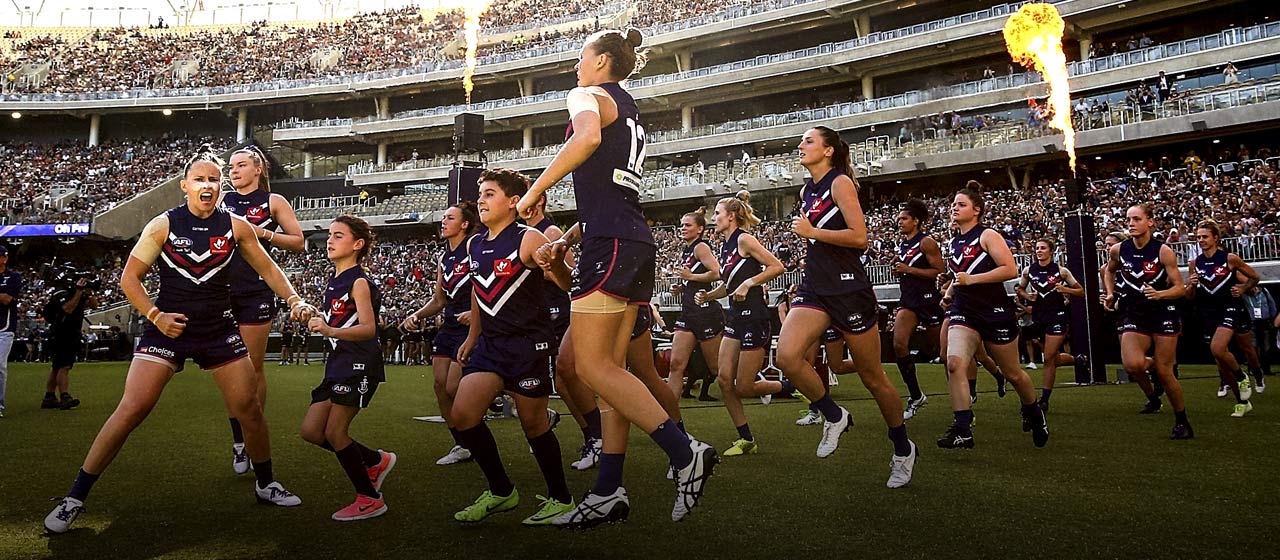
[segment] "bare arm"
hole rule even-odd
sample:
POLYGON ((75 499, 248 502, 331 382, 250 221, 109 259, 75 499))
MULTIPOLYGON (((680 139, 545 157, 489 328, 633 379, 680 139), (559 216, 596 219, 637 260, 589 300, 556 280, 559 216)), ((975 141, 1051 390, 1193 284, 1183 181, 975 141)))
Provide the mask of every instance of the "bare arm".
POLYGON ((1057 291, 1071 297, 1083 297, 1085 294, 1085 289, 1074 277, 1073 273, 1067 267, 1060 267, 1063 282, 1057 285, 1057 291))
POLYGON ((1245 281, 1236 285, 1232 289, 1233 296, 1240 297, 1253 288, 1260 282, 1260 276, 1255 269, 1241 259, 1238 255, 1232 253, 1228 255, 1228 264, 1235 272, 1239 276, 1245 276, 1245 281))
POLYGON ((530 228, 523 235, 519 252, 521 261, 529 268, 541 268, 545 276, 563 290, 568 291, 571 286, 571 273, 564 260, 556 259, 550 260, 547 266, 542 266, 536 259, 537 250, 548 242, 547 237, 537 230, 530 228))
POLYGON ((352 287, 352 296, 356 303, 358 319, 355 326, 344 328, 337 328, 327 325, 320 316, 312 317, 311 322, 320 322, 321 327, 312 331, 327 337, 347 341, 361 341, 373 339, 377 336, 377 321, 372 304, 371 291, 366 279, 361 278, 356 280, 352 287))
POLYGON ((996 266, 993 270, 975 275, 971 275, 962 272, 957 274, 956 283, 963 285, 968 285, 989 283, 994 284, 1004 282, 1018 277, 1018 269, 1011 251, 1001 235, 994 230, 988 229, 982 233, 980 241, 984 250, 990 255, 996 266))
MULTIPOLYGON (((754 286, 764 286, 785 272, 785 268, 779 260, 761 244, 753 235, 748 234, 739 236, 738 240, 739 252, 746 256, 754 258, 765 265, 765 269, 756 275, 743 282, 743 286, 750 284, 748 288, 754 286)), ((743 290, 742 285, 737 290, 743 290)))
POLYGON ((833 245, 858 249, 866 249, 868 245, 868 234, 864 216, 857 194, 857 184, 852 178, 842 175, 832 182, 832 195, 848 227, 841 230, 830 230, 820 229, 810 222, 806 216, 797 216, 793 221, 793 231, 799 236, 833 245))
POLYGON ((305 239, 300 224, 292 207, 284 197, 278 194, 272 194, 270 206, 273 219, 280 225, 281 232, 270 232, 254 225, 255 232, 259 238, 268 240, 271 245, 295 252, 301 252, 305 250, 305 239))
POLYGON ((247 263, 258 273, 277 296, 285 299, 287 304, 292 308, 300 298, 287 278, 258 242, 255 237, 253 226, 241 218, 233 217, 232 222, 233 233, 237 242, 237 247, 247 263))
POLYGON ((1149 286, 1144 286, 1144 291, 1149 299, 1157 300, 1174 299, 1180 299, 1186 295, 1187 289, 1183 282, 1181 272, 1177 264, 1176 254, 1169 245, 1164 245, 1161 249, 1159 257, 1160 263, 1164 267, 1169 279, 1170 287, 1164 290, 1155 290, 1149 286))
POLYGON ((939 245, 933 238, 926 236, 921 243, 921 248, 926 257, 929 268, 925 268, 907 267, 904 273, 909 274, 927 280, 935 280, 945 269, 945 263, 943 259, 939 245))
MULTIPOLYGON (((617 110, 611 97, 587 93, 599 105, 605 102, 609 106, 598 106, 595 110, 581 110, 571 115, 573 133, 560 150, 552 161, 517 204, 519 214, 524 214, 545 192, 549 188, 586 162, 599 146, 602 140, 601 129, 611 123, 605 123, 602 114, 612 109, 612 118, 616 119, 617 110)), ((582 90, 576 89, 570 92, 569 102, 573 103, 574 99, 584 94, 582 90)))
POLYGON ((698 260, 707 270, 706 272, 698 273, 687 272, 687 269, 683 268, 679 271, 678 275, 683 279, 690 281, 709 283, 720 279, 719 264, 710 248, 705 244, 699 244, 694 250, 694 255, 698 260))

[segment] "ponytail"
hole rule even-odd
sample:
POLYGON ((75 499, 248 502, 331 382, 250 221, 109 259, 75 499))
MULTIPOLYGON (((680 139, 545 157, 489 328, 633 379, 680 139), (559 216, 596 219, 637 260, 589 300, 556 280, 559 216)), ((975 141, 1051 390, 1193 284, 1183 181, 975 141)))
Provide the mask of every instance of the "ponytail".
POLYGON ((750 202, 751 195, 749 191, 742 189, 734 197, 726 197, 719 200, 718 204, 724 206, 726 212, 730 212, 735 214, 738 225, 744 229, 751 230, 762 221, 755 214, 750 202))

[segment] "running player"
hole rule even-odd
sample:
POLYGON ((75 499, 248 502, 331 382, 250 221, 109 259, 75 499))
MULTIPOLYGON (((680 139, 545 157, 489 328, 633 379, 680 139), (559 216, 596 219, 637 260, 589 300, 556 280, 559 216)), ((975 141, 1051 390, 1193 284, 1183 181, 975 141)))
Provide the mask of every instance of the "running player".
POLYGON ((722 283, 714 289, 693 294, 694 304, 714 303, 721 298, 730 296, 729 317, 718 354, 718 382, 724 404, 739 436, 723 456, 735 456, 758 453, 758 446, 750 429, 742 402, 742 398, 759 397, 767 405, 773 395, 784 391, 785 383, 766 380, 760 372, 772 341, 771 325, 765 290, 768 282, 785 272, 783 264, 746 230, 756 227, 760 222, 750 205, 750 194, 744 190, 735 196, 721 199, 716 206, 713 221, 717 233, 726 237, 720 253, 722 283))
POLYGON ((1066 297, 1084 297, 1084 289, 1068 269, 1054 262, 1055 242, 1047 238, 1036 242, 1035 251, 1036 261, 1024 270, 1016 290, 1020 297, 1031 302, 1031 314, 1038 334, 1043 336, 1044 373, 1042 393, 1039 402, 1041 409, 1047 413, 1053 388, 1055 384, 1057 366, 1074 364, 1074 357, 1062 351, 1065 345, 1070 327, 1070 313, 1066 297))
POLYGON ((1253 347, 1251 333, 1252 324, 1242 296, 1260 282, 1259 274, 1238 256, 1219 247, 1220 229, 1216 222, 1206 219, 1197 225, 1196 239, 1202 252, 1188 264, 1187 295, 1195 300, 1198 322, 1205 329, 1210 348, 1224 380, 1230 381, 1229 386, 1237 401, 1231 417, 1242 417, 1254 408, 1250 400, 1253 390, 1249 379, 1244 373, 1238 361, 1229 348, 1231 341, 1236 341, 1256 377, 1261 370, 1253 347))
MULTIPOLYGON (((258 147, 251 145, 231 153, 228 173, 233 190, 223 194, 221 205, 250 224, 256 237, 267 251, 273 246, 294 252, 305 251, 305 241, 300 224, 291 205, 282 195, 270 193, 270 163, 258 147)), ((257 385, 260 406, 265 407, 267 388, 264 372, 266 347, 276 309, 275 297, 271 289, 243 258, 241 253, 236 253, 231 263, 233 313, 258 380, 257 385)), ((233 440, 233 469, 236 474, 244 474, 249 468, 249 460, 246 454, 242 428, 235 418, 230 417, 233 440)))
MULTIPOLYGON (((640 175, 645 155, 644 129, 634 98, 618 83, 632 75, 645 61, 640 31, 630 28, 626 32, 603 30, 587 37, 576 65, 577 85, 566 98, 571 120, 566 143, 520 202, 522 211, 529 209, 547 189, 571 173, 581 228, 582 245, 576 286, 572 294, 571 319, 575 359, 581 377, 602 399, 603 442, 625 441, 631 422, 644 430, 662 448, 677 471, 677 494, 671 518, 678 522, 697 504, 717 459, 712 447, 687 437, 640 381, 624 369, 626 350, 639 305, 652 299, 656 261, 656 246, 639 204, 640 175)), ((596 486, 565 521, 572 526, 586 526, 611 518, 628 499, 621 485, 621 457, 600 473, 596 486)), ((540 261, 560 261, 574 239, 568 235, 540 250, 540 261)))
POLYGON ((817 450, 818 457, 828 457, 836 451, 840 438, 853 423, 849 412, 835 403, 804 355, 830 325, 839 330, 851 352, 861 381, 872 395, 888 427, 894 450, 888 487, 897 488, 909 483, 918 454, 916 446, 908 437, 900 397, 886 376, 880 363, 880 338, 877 326, 879 311, 875 295, 860 258, 869 244, 866 222, 858 197, 858 185, 852 174, 849 146, 833 129, 817 126, 805 132, 798 147, 801 155, 800 162, 810 173, 801 192, 802 214, 793 219, 792 231, 807 242, 805 273, 792 307, 782 327, 778 345, 778 365, 802 393, 812 401, 825 418, 822 438, 817 450))
POLYGON ((381 492, 383 481, 396 462, 396 454, 380 450, 375 451, 350 438, 349 428, 356 415, 369 404, 385 376, 376 319, 381 312, 381 293, 359 264, 372 250, 374 235, 363 219, 349 215, 338 216, 330 225, 326 256, 335 264, 335 271, 326 288, 323 315, 310 318, 308 330, 326 338, 325 343, 333 346, 326 363, 324 379, 312 392, 312 402, 304 418, 300 431, 301 437, 306 441, 334 453, 358 494, 354 503, 332 514, 332 520, 353 521, 380 516, 388 510, 381 492))
POLYGON ((471 505, 455 514, 455 520, 466 523, 480 521, 492 514, 513 509, 519 504, 519 495, 506 472, 493 436, 483 418, 491 402, 505 391, 512 396, 522 428, 547 485, 547 497, 543 498, 539 511, 523 520, 523 525, 545 525, 576 507, 566 484, 559 443, 547 420, 547 401, 552 389, 551 373, 553 334, 543 281, 547 275, 567 290, 570 272, 561 260, 541 268, 533 257, 538 248, 547 243, 546 237, 536 229, 516 223, 516 202, 527 193, 528 177, 507 168, 482 171, 477 203, 480 218, 487 229, 467 241, 469 272, 472 276, 472 311, 468 334, 458 351, 458 360, 464 367, 452 410, 458 436, 485 475, 489 488, 471 505))
POLYGON ((905 420, 913 418, 927 402, 927 397, 920 388, 916 373, 915 361, 910 354, 910 340, 919 325, 924 327, 926 340, 938 340, 942 316, 940 305, 941 296, 937 286, 937 278, 945 269, 940 247, 934 239, 923 232, 930 215, 927 205, 919 199, 910 199, 898 215, 899 232, 903 238, 899 245, 894 270, 899 279, 900 299, 895 316, 893 335, 893 345, 896 363, 910 394, 903 416, 905 420))
MULTIPOLYGON (((1129 207, 1126 213, 1130 238, 1112 246, 1103 276, 1104 308, 1117 310, 1122 362, 1129 376, 1137 381, 1149 398, 1155 393, 1148 376, 1148 368, 1153 369, 1175 412, 1175 423, 1170 439, 1192 439, 1195 433, 1187 419, 1182 388, 1173 371, 1181 325, 1175 302, 1186 294, 1173 249, 1151 235, 1154 224, 1154 208, 1149 202, 1129 207), (1154 361, 1147 360, 1147 352, 1154 347, 1154 361)), ((1152 412, 1159 410, 1158 399, 1152 412)), ((1150 403, 1144 412, 1152 408, 1150 403)))
POLYGON ((951 306, 948 314, 947 359, 948 380, 955 421, 936 443, 943 448, 970 448, 974 446, 970 389, 967 375, 980 346, 985 346, 1007 380, 1015 389, 1022 403, 1023 430, 1031 432, 1035 447, 1043 447, 1048 442, 1049 432, 1044 413, 1037 404, 1034 385, 1019 363, 1017 322, 1014 316, 1014 302, 1005 291, 1004 282, 1018 277, 1017 266, 1002 235, 980 223, 985 209, 980 183, 970 180, 955 196, 952 205, 952 218, 959 231, 951 242, 951 257, 947 261, 955 279, 947 290, 951 306))
POLYGON ((675 322, 675 332, 672 342, 668 384, 678 399, 684 390, 684 379, 695 345, 699 346, 711 376, 718 379, 718 359, 719 353, 724 331, 724 312, 718 301, 708 301, 701 304, 694 301, 694 295, 700 291, 710 291, 712 282, 720 280, 720 265, 709 244, 703 237, 706 228, 705 209, 701 208, 688 213, 681 217, 680 236, 684 242, 679 269, 674 272, 682 281, 673 285, 674 289, 682 294, 680 318, 675 322))
POLYGON ((433 386, 440 412, 455 444, 446 454, 437 460, 436 465, 449 465, 471 459, 471 454, 462 442, 452 418, 452 405, 463 370, 457 356, 458 348, 467 335, 471 317, 471 303, 472 282, 466 250, 466 240, 480 227, 480 220, 472 203, 464 201, 447 209, 442 217, 440 236, 446 243, 437 262, 437 275, 432 298, 424 307, 408 315, 401 325, 408 332, 421 331, 423 320, 443 311, 444 321, 435 337, 432 356, 433 386))
POLYGON ((70 491, 43 521, 51 533, 65 533, 80 514, 91 488, 120 451, 131 432, 139 426, 154 407, 167 383, 189 358, 212 374, 229 409, 242 426, 256 479, 255 494, 259 502, 289 507, 300 505, 301 499, 285 490, 273 475, 268 429, 258 398, 257 381, 232 313, 230 260, 239 251, 256 273, 290 306, 294 319, 307 320, 316 310, 297 295, 288 280, 257 242, 254 228, 218 206, 222 163, 207 147, 185 166, 181 186, 187 202, 154 218, 146 225, 127 262, 119 285, 135 309, 148 321, 138 341, 120 402, 96 437, 70 491), (156 261, 161 285, 156 302, 150 300, 142 281, 156 261))

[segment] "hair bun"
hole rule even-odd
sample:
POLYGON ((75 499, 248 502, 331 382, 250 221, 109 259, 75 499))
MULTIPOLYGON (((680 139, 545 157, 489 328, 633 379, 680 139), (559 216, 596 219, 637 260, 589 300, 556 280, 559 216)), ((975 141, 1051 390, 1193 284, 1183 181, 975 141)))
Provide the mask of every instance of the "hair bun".
POLYGON ((643 45, 644 38, 641 32, 637 28, 631 27, 626 30, 624 43, 631 49, 637 49, 643 45))
POLYGON ((705 206, 701 206, 694 211, 692 213, 698 216, 705 216, 706 212, 705 206))
POLYGON ((751 193, 746 189, 741 189, 735 194, 735 198, 747 203, 750 203, 751 197, 751 193))
POLYGON ((965 188, 974 190, 980 193, 983 191, 983 187, 981 183, 975 180, 968 180, 966 183, 965 188))

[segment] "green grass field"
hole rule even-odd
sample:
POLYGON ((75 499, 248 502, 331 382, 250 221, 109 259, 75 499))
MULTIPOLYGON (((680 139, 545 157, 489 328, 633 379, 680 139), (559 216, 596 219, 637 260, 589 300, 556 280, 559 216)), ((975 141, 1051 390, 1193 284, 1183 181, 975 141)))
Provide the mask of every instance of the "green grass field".
MULTIPOLYGON (((941 451, 933 443, 951 421, 940 366, 921 366, 921 377, 932 401, 908 427, 923 452, 912 484, 901 490, 885 489, 890 451, 883 423, 856 377, 845 376, 833 393, 854 415, 856 425, 833 457, 821 461, 813 455, 821 429, 792 424, 803 405, 791 400, 747 407, 761 453, 722 462, 701 506, 682 524, 668 520, 674 491, 665 477, 664 457, 645 435, 634 431, 626 478, 633 509, 630 523, 579 533, 519 526, 544 488, 516 422, 500 421, 492 426, 524 501, 518 509, 470 527, 453 522, 451 513, 470 503, 485 487, 479 469, 470 463, 441 468, 433 463, 451 444, 443 425, 414 422, 410 417, 436 412, 427 367, 392 367, 371 408, 357 418, 352 434, 366 444, 396 451, 401 459, 384 488, 391 511, 379 519, 349 524, 332 522, 329 514, 352 501, 353 492, 333 456, 303 443, 295 434, 322 367, 268 367, 270 390, 268 409, 277 477, 305 501, 298 509, 254 505, 251 475, 232 475, 226 416, 212 379, 192 367, 175 378, 157 408, 99 482, 73 532, 53 538, 45 537, 40 521, 69 486, 91 441, 123 391, 124 363, 77 365, 72 378, 73 393, 85 403, 75 411, 39 410, 47 365, 12 364, 6 418, 0 420, 0 559, 53 558, 514 558, 660 558, 807 558, 820 551, 824 557, 954 557, 1141 558, 1274 557, 1273 535, 1280 510, 1280 380, 1271 394, 1255 396, 1256 411, 1244 419, 1229 419, 1231 400, 1214 398, 1216 382, 1207 366, 1185 366, 1183 372, 1196 441, 1170 442, 1171 411, 1139 417, 1142 399, 1136 386, 1062 387, 1054 394, 1049 447, 1037 450, 1020 428, 1016 396, 998 400, 989 377, 981 377, 974 451, 941 451)), ((737 435, 721 406, 686 400, 685 422, 693 434, 723 450, 737 435)), ((574 458, 581 434, 567 417, 558 430, 567 463, 574 458)), ((596 471, 568 473, 575 494, 587 490, 596 471)))

